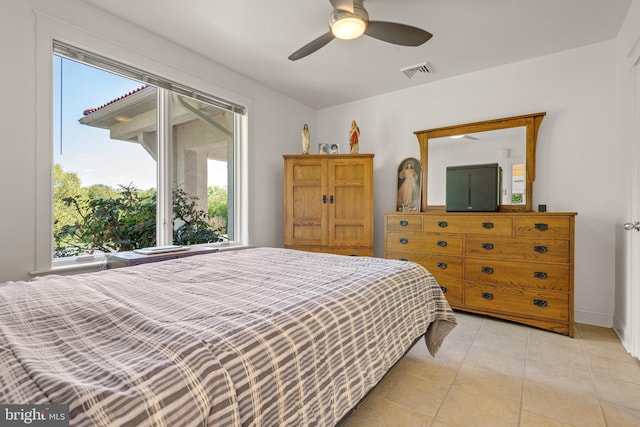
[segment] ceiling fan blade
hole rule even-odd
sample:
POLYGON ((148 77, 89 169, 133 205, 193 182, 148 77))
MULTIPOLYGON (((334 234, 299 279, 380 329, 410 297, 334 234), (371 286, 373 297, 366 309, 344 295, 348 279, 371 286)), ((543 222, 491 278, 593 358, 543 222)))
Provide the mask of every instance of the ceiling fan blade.
POLYGON ((331 31, 326 33, 315 39, 292 54, 288 58, 289 60, 294 61, 305 57, 318 50, 327 44, 335 38, 335 37, 331 31))
POLYGON ((347 12, 351 14, 354 14, 354 0, 330 0, 330 2, 334 8, 334 9, 343 11, 347 12))
POLYGON ((376 21, 369 21, 365 33, 367 35, 374 38, 394 44, 408 46, 418 46, 429 40, 433 35, 426 31, 416 27, 392 22, 376 21))

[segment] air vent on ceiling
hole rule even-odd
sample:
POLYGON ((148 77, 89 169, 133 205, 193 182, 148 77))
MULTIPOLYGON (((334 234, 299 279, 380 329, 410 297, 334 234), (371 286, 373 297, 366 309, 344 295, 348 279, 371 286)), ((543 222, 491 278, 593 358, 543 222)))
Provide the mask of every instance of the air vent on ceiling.
POLYGON ((400 69, 410 80, 416 73, 429 73, 433 72, 431 65, 427 62, 423 62, 418 64, 413 65, 400 69))

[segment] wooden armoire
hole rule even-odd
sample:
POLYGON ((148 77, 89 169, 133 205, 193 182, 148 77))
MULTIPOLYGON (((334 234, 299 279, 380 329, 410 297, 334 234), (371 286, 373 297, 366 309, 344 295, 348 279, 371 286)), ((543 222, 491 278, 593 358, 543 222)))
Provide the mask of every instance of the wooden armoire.
POLYGON ((360 256, 373 256, 373 154, 347 154, 319 155, 284 155, 285 195, 284 201, 285 215, 284 247, 293 249, 360 256))

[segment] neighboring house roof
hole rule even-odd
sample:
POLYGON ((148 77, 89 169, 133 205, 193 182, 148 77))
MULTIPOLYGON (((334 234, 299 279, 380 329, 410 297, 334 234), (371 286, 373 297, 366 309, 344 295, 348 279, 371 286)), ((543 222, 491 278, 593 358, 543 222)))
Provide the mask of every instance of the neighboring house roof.
POLYGON ((117 102, 148 87, 148 85, 144 85, 127 93, 116 98, 98 107, 87 109, 83 111, 83 115, 86 116, 95 112, 107 106, 117 102))

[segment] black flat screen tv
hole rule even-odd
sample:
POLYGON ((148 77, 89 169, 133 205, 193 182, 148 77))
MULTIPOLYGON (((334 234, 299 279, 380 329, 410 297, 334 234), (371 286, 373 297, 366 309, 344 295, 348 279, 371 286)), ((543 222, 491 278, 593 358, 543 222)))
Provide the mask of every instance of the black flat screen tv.
POLYGON ((502 170, 497 162, 491 164, 468 165, 462 166, 451 166, 446 168, 446 210, 454 212, 491 211, 497 211, 500 204, 502 170))

